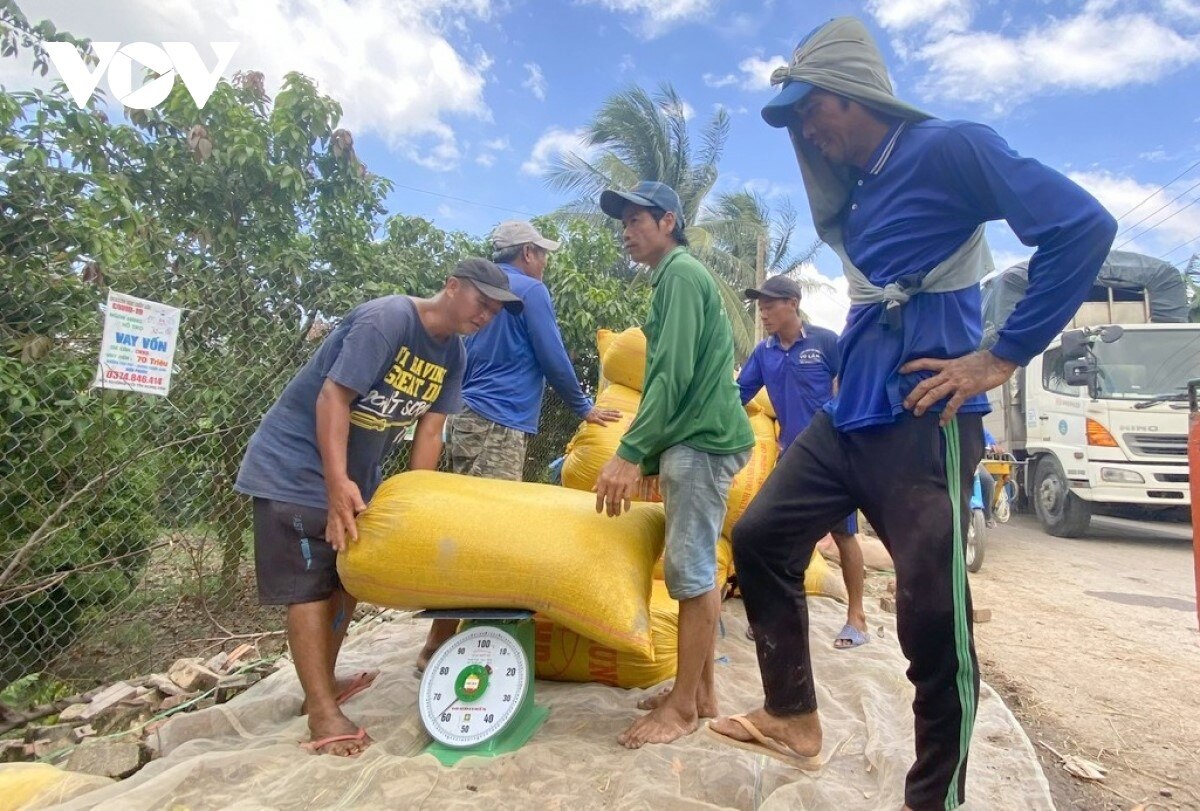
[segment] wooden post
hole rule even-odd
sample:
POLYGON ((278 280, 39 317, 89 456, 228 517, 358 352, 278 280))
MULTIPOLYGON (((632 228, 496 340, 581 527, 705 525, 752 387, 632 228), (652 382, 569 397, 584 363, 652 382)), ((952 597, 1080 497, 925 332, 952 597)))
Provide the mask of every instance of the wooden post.
MULTIPOLYGON (((755 270, 755 287, 760 288, 766 280, 765 263, 766 241, 764 235, 760 234, 757 239, 755 270)), ((756 301, 753 314, 755 326, 754 331, 756 344, 764 339, 763 325, 759 316, 757 299, 756 301)))

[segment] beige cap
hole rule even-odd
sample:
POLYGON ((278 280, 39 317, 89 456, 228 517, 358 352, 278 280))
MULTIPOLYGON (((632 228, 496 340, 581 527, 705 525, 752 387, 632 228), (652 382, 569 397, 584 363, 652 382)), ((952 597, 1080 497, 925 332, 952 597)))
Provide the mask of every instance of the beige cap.
POLYGON ((546 238, 530 223, 526 221, 511 220, 500 223, 493 231, 490 238, 494 249, 498 251, 512 247, 531 243, 548 251, 555 251, 560 247, 560 243, 546 238))

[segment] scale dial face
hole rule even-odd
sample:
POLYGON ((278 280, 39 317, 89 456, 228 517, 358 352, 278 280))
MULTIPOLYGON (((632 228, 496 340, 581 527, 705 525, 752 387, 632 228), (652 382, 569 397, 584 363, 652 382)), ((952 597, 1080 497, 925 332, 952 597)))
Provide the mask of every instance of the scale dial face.
POLYGON ((429 662, 422 678, 418 699, 421 718, 426 729, 435 740, 446 746, 464 748, 483 743, 501 732, 515 716, 524 699, 530 678, 529 664, 521 644, 505 630, 491 626, 476 626, 457 634, 441 646, 429 662))

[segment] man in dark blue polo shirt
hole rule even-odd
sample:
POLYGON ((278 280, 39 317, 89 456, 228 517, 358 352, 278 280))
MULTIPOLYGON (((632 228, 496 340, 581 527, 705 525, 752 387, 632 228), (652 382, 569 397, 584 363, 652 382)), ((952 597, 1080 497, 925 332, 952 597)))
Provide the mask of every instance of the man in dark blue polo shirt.
POLYGON ((897 631, 916 693, 913 704, 916 759, 906 778, 905 803, 913 811, 954 809, 965 800, 965 778, 979 683, 963 554, 973 476, 983 448, 982 414, 989 410, 984 392, 1001 384, 1063 329, 1087 293, 1115 237, 1116 223, 1094 198, 1056 171, 1015 153, 996 132, 978 123, 939 120, 895 98, 882 57, 862 22, 840 17, 817 29, 797 47, 791 63, 771 76, 781 92, 762 112, 768 124, 787 129, 795 148, 818 236, 841 258, 853 302, 841 340, 842 360, 839 392, 788 451, 733 530, 734 558, 749 620, 755 634, 765 699, 762 709, 712 722, 713 733, 807 767, 822 743, 808 644, 808 620, 801 568, 828 527, 858 505, 893 555, 897 576, 897 631), (1030 288, 988 351, 977 350, 983 334, 978 279, 991 263, 983 236, 985 222, 1003 219, 1035 253, 1029 263, 1030 288))
MULTIPOLYGON (((780 426, 779 447, 781 457, 835 393, 841 364, 836 332, 804 323, 800 308, 802 290, 797 282, 783 274, 770 277, 759 289, 746 289, 745 296, 758 302, 759 316, 768 337, 756 346, 739 373, 738 380, 743 406, 765 386, 780 426)), ((833 641, 836 649, 849 649, 869 642, 863 601, 864 569, 862 552, 858 542, 856 514, 852 512, 829 531, 837 546, 848 597, 847 622, 833 641)))

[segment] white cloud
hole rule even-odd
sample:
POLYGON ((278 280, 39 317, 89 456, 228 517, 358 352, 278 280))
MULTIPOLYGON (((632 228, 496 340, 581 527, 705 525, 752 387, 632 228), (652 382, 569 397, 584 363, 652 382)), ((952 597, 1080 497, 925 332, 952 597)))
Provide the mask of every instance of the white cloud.
POLYGON ((882 27, 891 31, 904 31, 920 26, 935 30, 959 30, 969 22, 970 10, 968 0, 870 0, 867 5, 868 9, 882 27))
POLYGON ((742 88, 749 91, 765 90, 771 87, 770 80, 772 73, 776 68, 785 66, 789 63, 784 57, 777 55, 765 58, 756 55, 746 58, 739 63, 738 67, 742 74, 742 88))
POLYGON ((521 171, 527 175, 540 176, 547 172, 553 160, 558 156, 572 153, 588 159, 596 150, 585 140, 585 132, 582 128, 570 131, 555 127, 551 127, 536 141, 529 158, 521 165, 521 171))
POLYGON ((930 70, 920 89, 927 96, 993 103, 1000 109, 1041 92, 1067 89, 1104 90, 1128 85, 1151 83, 1173 71, 1200 60, 1200 37, 1187 37, 1143 14, 1127 14, 1114 18, 1086 12, 1071 19, 1055 20, 1014 39, 983 31, 948 35, 921 48, 917 57, 928 62, 930 70))
POLYGON ((621 74, 630 73, 636 69, 636 62, 631 54, 626 53, 622 55, 622 57, 618 65, 618 69, 621 74))
POLYGON ((1200 62, 1200 36, 1169 23, 1170 19, 1200 20, 1200 5, 1193 0, 1161 0, 1155 10, 1136 12, 1117 0, 1087 0, 1074 16, 1048 17, 1040 24, 1012 34, 972 28, 970 0, 871 0, 868 7, 877 21, 892 34, 892 48, 905 59, 922 63, 926 70, 918 89, 924 98, 986 103, 998 114, 1035 95, 1071 90, 1098 91, 1153 82, 1179 69, 1200 62))
POLYGON ((647 39, 653 39, 680 23, 708 16, 716 5, 716 0, 584 0, 591 4, 600 6, 610 11, 632 15, 637 18, 636 29, 641 36, 647 39))
POLYGON ((847 280, 842 276, 832 278, 822 275, 812 263, 806 263, 788 272, 801 280, 820 284, 819 288, 805 293, 801 301, 801 306, 814 325, 827 328, 839 333, 843 330, 850 305, 847 280))
POLYGON ((478 145, 480 150, 479 154, 474 159, 475 163, 486 168, 490 168, 495 165, 498 153, 510 150, 510 143, 507 136, 504 136, 484 141, 478 145))
POLYGON ((720 88, 732 85, 737 84, 739 80, 737 76, 732 74, 719 75, 711 73, 703 73, 702 78, 703 82, 708 86, 714 88, 720 88))
POLYGON ((1195 0, 1163 0, 1162 4, 1164 12, 1172 16, 1180 19, 1193 21, 1200 20, 1200 3, 1195 0))
POLYGON ((1196 192, 1187 190, 1197 182, 1195 178, 1182 180, 1163 189, 1154 184, 1143 184, 1132 178, 1104 172, 1070 172, 1069 177, 1093 194, 1113 215, 1122 217, 1114 248, 1124 245, 1123 249, 1159 255, 1200 233, 1200 204, 1189 205, 1197 200, 1196 192))
MULTIPOLYGON (((30 17, 52 19, 59 28, 95 40, 160 42, 178 40, 196 43, 207 64, 207 41, 233 41, 241 43, 225 76, 240 70, 262 70, 269 94, 276 94, 287 71, 299 71, 317 80, 320 89, 343 105, 343 125, 356 133, 373 132, 383 137, 396 152, 430 168, 450 169, 460 160, 457 139, 448 119, 458 116, 490 119, 483 92, 492 60, 483 50, 454 42, 466 41, 471 23, 491 19, 491 0, 407 0, 401 4, 378 0, 214 0, 200 5, 188 0, 130 0, 120 3, 80 3, 75 0, 44 0, 30 17)), ((4 80, 10 89, 18 87, 6 71, 4 80)))
POLYGON ((529 76, 521 85, 530 90, 533 95, 539 100, 544 100, 545 98, 547 84, 541 69, 537 63, 530 62, 523 64, 529 76))

